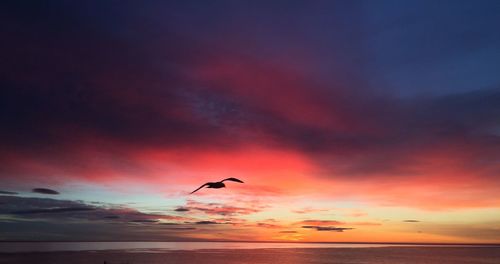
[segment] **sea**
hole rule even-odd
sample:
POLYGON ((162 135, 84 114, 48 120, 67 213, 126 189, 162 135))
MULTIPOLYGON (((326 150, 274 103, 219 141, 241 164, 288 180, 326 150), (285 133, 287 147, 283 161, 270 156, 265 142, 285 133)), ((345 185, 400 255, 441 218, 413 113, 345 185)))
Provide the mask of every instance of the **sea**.
POLYGON ((376 264, 467 264, 477 263, 500 264, 500 246, 490 245, 425 245, 391 244, 317 243, 258 243, 236 242, 0 242, 0 263, 18 264, 230 264, 234 263, 247 264, 330 264, 336 263, 349 264, 371 263, 376 264))

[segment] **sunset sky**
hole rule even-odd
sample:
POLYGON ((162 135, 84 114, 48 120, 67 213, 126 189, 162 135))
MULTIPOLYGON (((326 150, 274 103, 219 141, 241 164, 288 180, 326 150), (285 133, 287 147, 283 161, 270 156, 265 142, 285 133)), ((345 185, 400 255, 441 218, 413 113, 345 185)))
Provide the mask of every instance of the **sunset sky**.
POLYGON ((0 240, 171 241, 238 241, 500 243, 500 1, 271 1, 35 1, 1 1, 0 6, 1 26, 0 119, 0 240), (189 194, 203 183, 236 176, 246 183, 226 182, 227 189, 205 189, 189 194))

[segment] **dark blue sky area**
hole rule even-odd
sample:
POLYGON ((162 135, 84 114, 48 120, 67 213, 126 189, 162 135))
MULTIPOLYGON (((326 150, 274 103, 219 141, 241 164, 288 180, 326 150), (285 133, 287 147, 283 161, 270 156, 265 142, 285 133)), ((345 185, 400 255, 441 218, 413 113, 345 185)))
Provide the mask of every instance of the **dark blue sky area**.
POLYGON ((500 75, 495 73, 500 65, 500 36, 498 32, 500 5, 498 1, 263 1, 149 1, 140 3, 133 1, 87 1, 83 2, 63 1, 48 1, 48 3, 17 3, 3 9, 3 13, 24 16, 25 22, 46 23, 54 30, 78 32, 74 25, 100 30, 102 34, 110 34, 132 43, 155 42, 167 32, 178 34, 195 42, 216 49, 242 53, 268 63, 288 63, 290 68, 300 64, 301 70, 325 80, 332 80, 349 85, 362 85, 366 89, 387 91, 397 96, 438 95, 498 87, 500 75))
POLYGON ((500 36, 498 32, 500 5, 497 1, 304 1, 217 1, 208 3, 194 3, 174 4, 170 7, 149 10, 153 16, 147 16, 152 20, 162 24, 166 22, 174 30, 209 43, 217 43, 228 38, 228 49, 234 48, 265 60, 292 60, 296 55, 299 62, 305 55, 313 68, 307 69, 323 78, 337 78, 363 80, 363 84, 373 89, 388 90, 399 96, 426 95, 438 95, 482 89, 490 89, 499 85, 500 77, 496 72, 500 65, 500 36), (241 45, 248 49, 240 50, 241 45))

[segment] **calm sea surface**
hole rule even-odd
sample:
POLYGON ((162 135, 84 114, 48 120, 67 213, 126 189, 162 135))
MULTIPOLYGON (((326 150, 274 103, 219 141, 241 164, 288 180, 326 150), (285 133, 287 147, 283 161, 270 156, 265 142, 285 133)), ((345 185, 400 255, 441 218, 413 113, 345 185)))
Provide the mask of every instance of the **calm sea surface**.
POLYGON ((0 242, 0 252, 42 252, 65 251, 86 251, 109 250, 140 251, 158 251, 165 250, 169 251, 174 250, 191 250, 214 249, 253 249, 276 248, 369 248, 374 247, 403 246, 396 244, 354 244, 350 243, 346 244, 338 243, 258 243, 236 242, 0 242))
POLYGON ((490 246, 449 246, 366 244, 320 244, 298 243, 256 243, 208 242, 61 242, 19 243, 5 243, 0 243, 0 264, 8 264, 88 264, 92 263, 107 264, 141 264, 145 263, 156 264, 231 264, 236 263, 251 264, 327 264, 334 263, 353 264, 357 263, 392 264, 416 263, 421 264, 452 264, 479 263, 500 264, 500 247, 490 246))

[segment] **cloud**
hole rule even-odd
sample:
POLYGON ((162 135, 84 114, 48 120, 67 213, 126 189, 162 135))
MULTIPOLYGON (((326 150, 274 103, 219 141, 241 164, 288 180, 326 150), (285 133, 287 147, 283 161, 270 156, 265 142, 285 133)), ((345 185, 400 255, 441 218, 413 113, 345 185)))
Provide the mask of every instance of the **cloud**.
POLYGON ((60 193, 54 190, 45 188, 35 188, 31 190, 33 191, 31 192, 43 194, 56 195, 60 194, 60 193))
POLYGON ((200 225, 208 225, 215 224, 219 224, 218 222, 212 221, 198 221, 196 222, 195 223, 195 224, 200 225))
POLYGON ((332 225, 342 225, 346 223, 334 220, 304 220, 297 223, 295 224, 308 225, 315 225, 319 226, 332 225))
POLYGON ((250 207, 245 207, 231 206, 226 204, 216 203, 203 203, 192 200, 188 200, 187 204, 184 208, 193 211, 201 212, 208 215, 232 216, 247 215, 260 212, 264 207, 261 205, 254 204, 254 206, 250 207))
POLYGON ((355 228, 344 227, 340 227, 332 226, 333 225, 344 225, 345 223, 334 220, 304 220, 299 222, 295 223, 295 225, 301 225, 301 228, 310 229, 314 229, 318 231, 325 231, 342 232, 346 230, 351 230, 355 228))
POLYGON ((157 223, 160 221, 157 219, 133 219, 135 220, 131 220, 128 222, 137 223, 157 223))
POLYGON ((418 220, 409 219, 411 220, 403 220, 403 222, 412 223, 422 222, 418 220))
POLYGON ((174 210, 174 211, 179 212, 185 212, 190 211, 189 208, 183 207, 179 207, 175 209, 174 210))
POLYGON ((18 215, 37 214, 49 214, 56 213, 77 212, 86 212, 96 210, 95 208, 91 207, 65 207, 61 208, 54 208, 42 209, 26 210, 14 211, 10 213, 13 214, 18 215))
POLYGON ((315 229, 319 231, 334 231, 338 230, 341 232, 345 230, 355 229, 353 228, 349 228, 345 229, 334 227, 336 226, 349 224, 347 225, 368 226, 377 226, 381 225, 380 223, 370 222, 351 222, 347 223, 334 220, 302 220, 304 221, 296 222, 295 225, 301 225, 302 228, 311 228, 315 229))
POLYGON ((198 228, 192 227, 165 227, 167 228, 162 228, 162 230, 179 231, 198 230, 196 229, 198 228))
POLYGON ((41 217, 54 218, 52 217, 59 218, 77 214, 83 217, 87 214, 93 214, 93 212, 97 207, 80 202, 65 200, 59 200, 47 198, 37 198, 13 196, 0 196, 0 214, 13 214, 25 218, 37 218, 41 217))
POLYGON ((221 217, 223 218, 218 218, 212 219, 215 221, 219 223, 230 224, 234 226, 246 226, 246 223, 249 222, 247 219, 232 217, 221 217))
POLYGON ((17 192, 13 192, 9 191, 0 190, 0 194, 9 195, 17 195, 18 193, 17 192))
POLYGON ((108 215, 110 216, 105 216, 102 218, 107 219, 118 219, 121 217, 117 215, 108 215))
POLYGON ((120 205, 106 204, 88 204, 80 201, 60 200, 45 198, 20 197, 16 196, 0 196, 0 214, 6 214, 13 215, 21 219, 44 219, 58 221, 102 221, 104 220, 116 223, 141 222, 157 222, 165 220, 172 221, 192 221, 192 218, 161 214, 144 213, 135 209, 124 207, 120 205))
POLYGON ((285 230, 283 231, 279 231, 279 233, 289 234, 293 234, 298 233, 297 231, 289 230, 285 230))
POLYGON ((318 231, 328 231, 339 232, 343 232, 346 230, 353 230, 354 228, 335 227, 332 226, 302 226, 302 228, 309 229, 314 229, 318 231))
POLYGON ((305 208, 296 210, 292 210, 292 212, 299 214, 304 214, 320 212, 326 212, 330 210, 328 209, 320 209, 307 207, 305 208))
POLYGON ((62 200, 47 198, 24 197, 14 196, 0 196, 0 216, 8 217, 9 221, 1 224, 0 231, 13 239, 26 240, 34 234, 41 235, 46 239, 72 240, 87 239, 91 237, 95 240, 123 239, 140 240, 156 240, 161 241, 167 238, 173 241, 201 241, 196 237, 191 237, 190 232, 196 229, 193 225, 204 225, 203 234, 210 235, 230 226, 224 225, 210 227, 213 225, 226 223, 218 220, 208 220, 200 221, 194 218, 142 212, 138 210, 118 205, 103 203, 85 203, 81 201, 62 200), (134 224, 134 229, 130 228, 130 224, 134 224))
POLYGON ((280 228, 283 226, 276 224, 264 223, 260 222, 262 223, 257 223, 257 227, 268 228, 272 228, 270 229, 276 228, 280 228))

